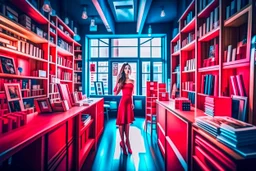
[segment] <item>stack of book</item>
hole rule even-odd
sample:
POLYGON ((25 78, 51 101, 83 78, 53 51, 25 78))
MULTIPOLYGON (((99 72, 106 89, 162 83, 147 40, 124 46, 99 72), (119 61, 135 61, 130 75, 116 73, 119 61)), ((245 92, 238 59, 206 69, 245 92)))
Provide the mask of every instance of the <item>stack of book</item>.
POLYGON ((224 123, 224 118, 218 117, 200 116, 202 117, 197 117, 196 120, 196 125, 207 132, 208 133, 213 136, 216 137, 218 136, 220 128, 220 125, 223 121, 224 123))
POLYGON ((82 114, 81 116, 81 120, 84 125, 85 125, 90 121, 91 117, 91 115, 89 114, 82 114))
POLYGON ((232 107, 232 99, 229 97, 206 97, 205 100, 205 114, 209 116, 227 116, 231 116, 232 110, 231 105, 232 107), (226 106, 224 109, 223 106, 226 106))
POLYGON ((245 157, 249 157, 256 156, 256 126, 247 123, 228 117, 225 118, 226 121, 220 124, 220 133, 217 137, 218 140, 222 143, 233 149, 245 157))
POLYGON ((187 98, 182 97, 178 98, 175 98, 175 109, 178 109, 184 111, 190 111, 190 107, 191 103, 189 99, 187 98))

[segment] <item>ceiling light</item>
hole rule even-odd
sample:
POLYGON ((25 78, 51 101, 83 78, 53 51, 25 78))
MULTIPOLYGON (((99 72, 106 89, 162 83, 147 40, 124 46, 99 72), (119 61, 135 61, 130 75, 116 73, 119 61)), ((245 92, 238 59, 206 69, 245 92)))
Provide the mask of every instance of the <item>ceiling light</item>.
POLYGON ((162 8, 160 16, 163 17, 165 17, 165 13, 164 8, 162 8))
POLYGON ((90 25, 91 27, 95 26, 95 19, 93 18, 92 17, 90 25))
POLYGON ((51 5, 49 0, 44 0, 44 2, 43 7, 42 7, 45 12, 50 12, 51 10, 51 5))
POLYGON ((151 24, 150 26, 149 24, 148 32, 148 36, 151 36, 152 32, 151 24))
POLYGON ((75 32, 74 39, 76 41, 80 41, 81 39, 79 35, 77 33, 77 27, 74 27, 74 34, 75 32))
POLYGON ((83 7, 82 18, 83 19, 87 19, 88 18, 87 13, 87 8, 85 7, 83 7))

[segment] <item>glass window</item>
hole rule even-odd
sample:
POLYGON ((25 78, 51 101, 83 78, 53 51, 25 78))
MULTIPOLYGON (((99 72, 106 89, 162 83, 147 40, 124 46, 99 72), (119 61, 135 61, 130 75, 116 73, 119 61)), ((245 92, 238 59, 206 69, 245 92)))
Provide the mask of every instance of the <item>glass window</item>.
POLYGON ((109 50, 108 52, 109 48, 107 47, 100 47, 99 50, 99 57, 108 57, 109 55, 109 50))
POLYGON ((109 46, 109 39, 100 39, 99 42, 99 46, 109 46))
POLYGON ((91 68, 91 64, 94 64, 95 66, 95 71, 91 71, 89 72, 90 74, 90 93, 91 95, 95 95, 95 93, 94 82, 97 81, 97 62, 91 62, 89 63, 91 68))
POLYGON ((151 46, 151 44, 150 43, 152 42, 150 42, 151 38, 141 38, 140 41, 140 46, 151 46))
POLYGON ((153 72, 156 73, 162 73, 163 72, 162 67, 162 62, 153 62, 153 72))
POLYGON ((140 50, 140 57, 143 57, 141 58, 145 57, 149 58, 151 56, 150 51, 150 47, 141 47, 140 50))
POLYGON ((138 46, 138 39, 136 38, 130 38, 128 39, 122 38, 118 39, 112 39, 113 45, 114 46, 138 46))
POLYGON ((116 47, 115 49, 114 47, 112 53, 113 57, 138 57, 138 48, 136 47, 116 47))
POLYGON ((152 41, 152 46, 161 46, 161 38, 153 38, 152 41))
POLYGON ((90 39, 90 45, 93 46, 98 46, 98 39, 90 39))
POLYGON ((153 81, 158 81, 156 82, 162 83, 162 74, 153 74, 153 81))
POLYGON ((160 59, 161 55, 161 47, 152 47, 152 57, 159 57, 160 59))
POLYGON ((142 62, 142 73, 150 73, 150 62, 142 62))
POLYGON ((91 51, 91 57, 93 58, 98 57, 98 47, 91 47, 90 53, 91 51))

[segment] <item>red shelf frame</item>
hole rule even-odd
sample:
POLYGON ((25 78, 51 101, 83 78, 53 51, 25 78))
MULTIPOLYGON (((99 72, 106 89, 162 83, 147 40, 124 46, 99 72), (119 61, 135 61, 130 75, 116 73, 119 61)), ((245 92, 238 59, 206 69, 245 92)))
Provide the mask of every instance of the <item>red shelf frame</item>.
POLYGON ((185 46, 181 48, 181 51, 190 51, 194 49, 195 49, 195 44, 196 40, 194 40, 185 46))
POLYGON ((201 37, 200 37, 198 41, 201 42, 206 42, 215 38, 219 36, 220 28, 221 27, 217 27, 217 28, 209 32, 205 35, 201 37))
POLYGON ((57 47, 57 52, 62 55, 65 56, 72 56, 74 55, 70 52, 58 46, 57 47))
POLYGON ((0 13, 0 22, 1 20, 0 26, 5 29, 10 31, 22 37, 24 37, 35 43, 46 43, 49 42, 45 39, 39 36, 35 33, 29 30, 20 24, 12 21, 8 19, 2 15, 0 13))
POLYGON ((174 43, 178 41, 180 37, 180 33, 179 33, 170 41, 173 43, 174 43))
POLYGON ((247 18, 245 14, 252 10, 252 8, 249 4, 249 7, 247 4, 247 6, 243 8, 243 9, 232 16, 228 19, 224 21, 224 26, 227 27, 235 27, 240 25, 248 21, 248 16, 247 18))
POLYGON ((207 72, 218 71, 219 69, 219 65, 214 65, 216 66, 212 66, 200 68, 199 67, 198 72, 207 72))
POLYGON ((172 56, 179 56, 180 54, 180 50, 177 51, 173 53, 172 52, 172 56))
POLYGON ((195 0, 192 0, 192 1, 183 14, 180 18, 179 21, 184 20, 182 19, 186 19, 185 18, 191 10, 195 9, 195 0))
POLYGON ((209 16, 211 11, 212 11, 218 6, 219 2, 219 0, 213 0, 198 14, 198 18, 204 18, 209 16))
POLYGON ((196 18, 194 17, 181 31, 181 33, 187 33, 192 31, 195 30, 195 24, 196 18))
POLYGON ((31 4, 30 3, 28 0, 12 0, 10 1, 14 4, 25 13, 32 18, 32 19, 38 23, 43 24, 48 24, 48 19, 44 16, 31 4))
POLYGON ((65 34, 61 29, 57 28, 57 33, 59 36, 61 38, 65 41, 69 43, 73 43, 74 42, 73 38, 65 34))
POLYGON ((223 63, 223 69, 233 69, 241 67, 245 67, 250 66, 250 62, 246 59, 242 59, 244 60, 239 60, 228 62, 223 63))
POLYGON ((27 59, 25 58, 30 59, 32 59, 38 61, 45 62, 45 63, 49 62, 45 59, 43 59, 36 57, 35 57, 31 55, 20 52, 16 50, 11 49, 4 47, 0 46, 0 51, 4 52, 9 53, 20 56, 21 57, 27 59))

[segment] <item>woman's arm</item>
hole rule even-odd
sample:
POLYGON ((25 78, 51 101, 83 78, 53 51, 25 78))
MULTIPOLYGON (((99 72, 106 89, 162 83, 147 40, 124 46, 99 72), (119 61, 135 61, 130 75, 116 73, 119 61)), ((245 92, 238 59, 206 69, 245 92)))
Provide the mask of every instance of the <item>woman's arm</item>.
POLYGON ((121 90, 118 82, 119 81, 118 77, 119 79, 119 76, 117 76, 116 84, 114 89, 113 92, 114 90, 114 95, 118 95, 119 94, 121 90))
POLYGON ((118 95, 120 92, 119 84, 117 82, 114 89, 114 95, 118 95))

